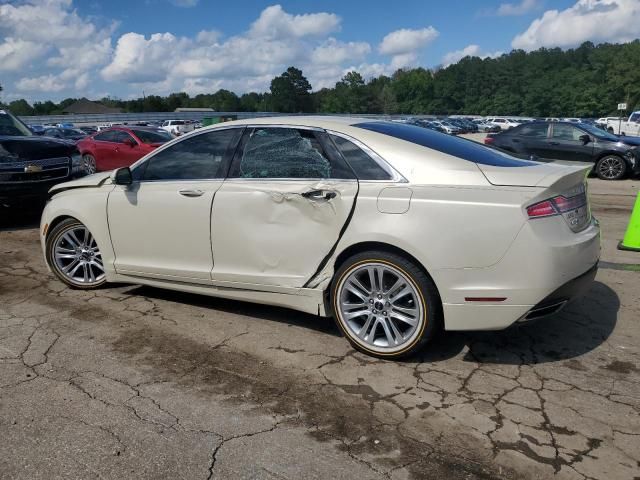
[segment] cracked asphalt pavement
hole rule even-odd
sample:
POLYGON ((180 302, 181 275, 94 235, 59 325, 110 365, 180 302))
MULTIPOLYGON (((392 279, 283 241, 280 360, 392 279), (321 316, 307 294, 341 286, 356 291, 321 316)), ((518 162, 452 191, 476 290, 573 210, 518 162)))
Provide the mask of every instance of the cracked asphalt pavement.
POLYGON ((640 473, 640 254, 615 249, 625 230, 639 182, 589 182, 593 208, 603 227, 603 265, 588 295, 557 316, 502 332, 444 333, 419 356, 402 362, 376 360, 353 351, 331 321, 288 310, 127 285, 116 285, 89 293, 67 289, 46 270, 39 246, 36 214, 0 212, 0 477, 26 479, 51 478, 326 479, 638 479, 640 473))

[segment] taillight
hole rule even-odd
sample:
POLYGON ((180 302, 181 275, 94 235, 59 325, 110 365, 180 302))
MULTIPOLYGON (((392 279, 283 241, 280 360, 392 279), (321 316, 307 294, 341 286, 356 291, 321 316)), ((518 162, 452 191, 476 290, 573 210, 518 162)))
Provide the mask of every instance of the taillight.
POLYGON ((543 201, 527 207, 527 213, 530 218, 538 218, 552 216, 562 214, 574 210, 583 206, 587 203, 586 194, 581 194, 571 197, 557 196, 553 198, 543 201))
POLYGON ((487 136, 486 138, 485 136, 484 143, 485 145, 489 145, 494 143, 494 138, 492 137, 487 136))

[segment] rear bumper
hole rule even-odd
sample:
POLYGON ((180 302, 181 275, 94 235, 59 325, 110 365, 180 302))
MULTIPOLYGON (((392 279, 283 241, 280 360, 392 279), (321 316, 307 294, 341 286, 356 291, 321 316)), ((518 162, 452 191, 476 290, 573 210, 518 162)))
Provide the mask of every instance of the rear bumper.
POLYGON ((563 285, 557 289, 533 307, 525 316, 518 320, 518 322, 524 322, 548 316, 557 313, 569 303, 577 298, 581 297, 590 287, 594 280, 598 270, 598 264, 596 264, 586 272, 563 285))
POLYGON ((591 283, 597 271, 597 264, 600 254, 600 234, 597 222, 593 220, 589 227, 574 235, 565 224, 560 229, 557 216, 541 221, 527 222, 504 257, 493 266, 484 268, 440 270, 435 272, 443 301, 445 330, 497 330, 506 328, 520 320, 536 318, 557 312, 570 300, 581 294, 591 283), (478 298, 494 299, 486 302, 469 301, 478 298))

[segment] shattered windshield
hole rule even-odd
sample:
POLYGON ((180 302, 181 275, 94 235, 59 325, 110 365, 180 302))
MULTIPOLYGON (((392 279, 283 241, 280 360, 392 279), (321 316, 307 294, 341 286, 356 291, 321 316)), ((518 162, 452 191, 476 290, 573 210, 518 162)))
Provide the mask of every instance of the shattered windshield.
POLYGON ((330 161, 324 156, 322 148, 312 131, 283 128, 258 128, 253 131, 245 147, 239 169, 239 177, 246 178, 328 178, 332 175, 330 161))

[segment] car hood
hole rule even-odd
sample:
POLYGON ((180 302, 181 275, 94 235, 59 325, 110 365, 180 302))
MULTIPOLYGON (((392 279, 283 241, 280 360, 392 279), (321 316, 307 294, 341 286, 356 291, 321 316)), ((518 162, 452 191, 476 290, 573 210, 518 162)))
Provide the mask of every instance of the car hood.
POLYGON ((621 136, 619 139, 620 142, 626 145, 633 146, 640 146, 640 137, 621 136))
POLYGON ((72 189, 98 187, 104 184, 108 180, 110 179, 112 172, 100 172, 71 181, 55 185, 49 191, 49 193, 57 193, 72 189))
POLYGON ((67 157, 76 152, 75 146, 66 142, 55 139, 37 136, 0 136, 0 162, 14 162, 18 160, 22 160, 26 161, 33 160, 38 160, 50 158, 67 157))

